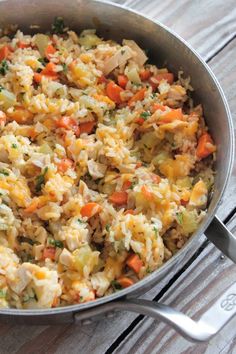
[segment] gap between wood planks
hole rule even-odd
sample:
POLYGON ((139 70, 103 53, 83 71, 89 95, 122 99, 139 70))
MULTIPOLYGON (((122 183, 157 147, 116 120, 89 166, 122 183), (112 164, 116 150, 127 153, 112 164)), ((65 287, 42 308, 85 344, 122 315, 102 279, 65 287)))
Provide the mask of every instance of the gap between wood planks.
MULTIPOLYGON (((195 253, 190 259, 171 279, 166 286, 164 286, 162 290, 153 298, 153 301, 157 302, 181 275, 195 260, 203 251, 209 243, 210 241, 207 240, 203 242, 203 243, 195 253)), ((117 338, 106 351, 105 354, 112 354, 119 346, 123 341, 135 328, 143 319, 146 316, 142 315, 138 315, 132 322, 117 338)), ((214 58, 223 50, 236 38, 236 34, 234 34, 227 42, 223 44, 219 50, 218 50, 209 58, 205 61, 208 63, 214 58)), ((233 217, 236 213, 236 206, 228 215, 224 220, 224 224, 227 224, 233 217)))
POLYGON ((209 57, 206 61, 208 63, 213 59, 223 50, 235 39, 236 39, 236 34, 234 34, 231 38, 224 43, 213 55, 209 57))

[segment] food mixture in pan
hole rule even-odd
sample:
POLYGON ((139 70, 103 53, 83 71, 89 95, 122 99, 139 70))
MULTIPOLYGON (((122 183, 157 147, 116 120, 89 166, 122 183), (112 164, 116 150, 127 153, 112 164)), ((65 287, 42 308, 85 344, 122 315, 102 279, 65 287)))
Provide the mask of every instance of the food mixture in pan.
POLYGON ((176 77, 166 68, 159 68, 149 62, 144 50, 132 40, 126 38, 119 44, 111 40, 104 40, 96 35, 95 30, 85 30, 78 34, 64 27, 63 19, 57 17, 49 34, 24 35, 19 29, 13 36, 1 31, 0 46, 0 284, 0 306, 19 308, 47 308, 87 302, 130 286, 158 268, 182 247, 204 217, 210 190, 214 180, 212 167, 216 148, 205 123, 201 105, 194 106, 191 96, 192 87, 188 78, 184 79, 181 71, 176 77))

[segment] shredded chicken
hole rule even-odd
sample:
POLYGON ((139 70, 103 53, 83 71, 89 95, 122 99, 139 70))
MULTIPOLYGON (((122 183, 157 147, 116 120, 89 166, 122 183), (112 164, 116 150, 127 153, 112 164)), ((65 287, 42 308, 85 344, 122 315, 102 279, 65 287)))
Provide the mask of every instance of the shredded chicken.
POLYGON ((87 164, 88 166, 89 173, 94 179, 103 178, 105 174, 107 166, 100 163, 96 162, 93 160, 89 160, 87 164))
POLYGON ((103 71, 105 75, 107 75, 112 71, 119 66, 124 65, 129 59, 133 57, 133 53, 129 46, 123 46, 111 57, 105 61, 103 71))
POLYGON ((140 67, 144 65, 144 64, 147 60, 148 59, 146 55, 142 49, 137 45, 135 41, 131 40, 123 40, 123 45, 125 45, 132 49, 131 50, 135 52, 135 57, 134 55, 133 59, 140 67))

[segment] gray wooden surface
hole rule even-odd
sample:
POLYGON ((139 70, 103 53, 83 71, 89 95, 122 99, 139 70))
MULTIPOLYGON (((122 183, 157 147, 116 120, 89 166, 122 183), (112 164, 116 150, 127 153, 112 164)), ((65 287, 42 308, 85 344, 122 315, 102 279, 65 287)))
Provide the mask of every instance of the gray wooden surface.
MULTIPOLYGON (((44 353, 80 353, 84 354, 91 353, 97 354, 110 353, 198 353, 207 353, 212 354, 236 352, 236 318, 225 327, 222 332, 208 343, 200 344, 189 343, 169 327, 145 317, 129 313, 119 313, 112 320, 104 319, 87 327, 70 325, 42 326, 34 326, 0 325, 0 354, 15 353, 29 354, 44 353)), ((236 128, 236 9, 235 0, 127 0, 115 0, 114 2, 126 5, 162 22, 172 28, 195 48, 209 64, 218 78, 228 99, 236 128)), ((199 241, 199 251, 197 255, 192 253, 188 255, 184 264, 178 265, 175 276, 171 275, 155 288, 145 294, 144 298, 160 300, 165 303, 175 307, 196 318, 204 311, 219 294, 236 279, 236 266, 226 258, 222 259, 219 251, 202 237, 199 241)), ((236 219, 234 212, 236 205, 236 167, 234 167, 233 175, 218 214, 222 220, 229 219, 228 224, 231 230, 236 231, 236 219)))

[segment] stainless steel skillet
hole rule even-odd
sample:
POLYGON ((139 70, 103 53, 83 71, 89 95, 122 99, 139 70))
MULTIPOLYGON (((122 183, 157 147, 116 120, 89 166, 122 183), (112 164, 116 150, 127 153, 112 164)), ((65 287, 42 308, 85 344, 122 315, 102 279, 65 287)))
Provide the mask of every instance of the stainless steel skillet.
POLYGON ((1 0, 0 5, 0 27, 9 24, 18 24, 21 29, 27 32, 39 31, 39 29, 32 29, 31 25, 38 25, 41 31, 49 30, 55 16, 63 16, 67 24, 76 31, 86 28, 97 28, 99 34, 107 38, 112 38, 119 41, 124 38, 134 39, 144 48, 149 49, 151 60, 159 65, 167 64, 170 69, 176 73, 182 68, 186 75, 190 75, 192 84, 195 89, 195 101, 203 104, 206 120, 218 148, 216 166, 216 172, 215 189, 205 218, 199 228, 180 251, 160 268, 131 287, 92 302, 66 307, 43 310, 32 310, 0 309, 0 319, 5 322, 24 323, 48 323, 76 322, 87 319, 91 320, 115 310, 125 310, 145 314, 164 321, 171 325, 182 334, 191 340, 202 341, 207 340, 217 332, 236 312, 236 283, 230 287, 214 305, 196 322, 179 312, 164 305, 138 299, 136 297, 161 281, 167 274, 174 273, 177 264, 184 261, 187 253, 192 249, 196 249, 197 240, 203 232, 223 253, 236 262, 236 239, 215 216, 216 210, 219 205, 229 177, 233 162, 234 140, 232 122, 228 106, 219 84, 210 69, 197 54, 185 41, 161 24, 153 21, 135 12, 119 6, 106 3, 101 1, 81 0, 60 1, 50 0, 1 0))

